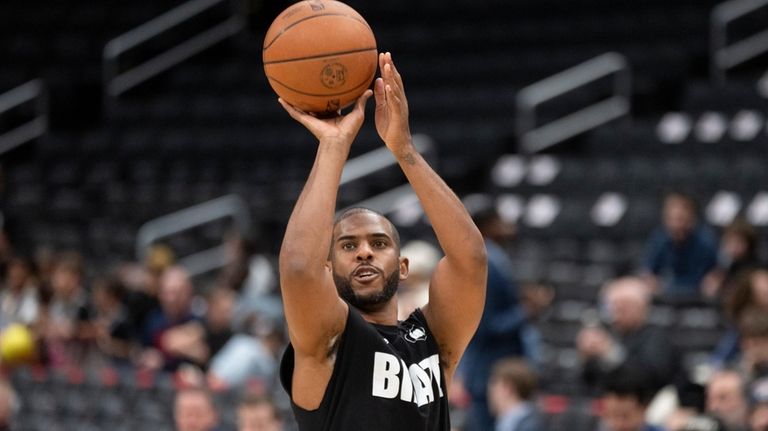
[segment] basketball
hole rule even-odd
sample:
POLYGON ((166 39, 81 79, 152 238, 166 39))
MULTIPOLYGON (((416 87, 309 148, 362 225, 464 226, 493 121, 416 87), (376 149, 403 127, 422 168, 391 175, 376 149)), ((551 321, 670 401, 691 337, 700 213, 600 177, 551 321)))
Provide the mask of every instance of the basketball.
POLYGON ((5 329, 0 335, 0 359, 4 365, 18 365, 31 362, 35 357, 35 344, 34 337, 30 331, 26 326, 19 324, 12 324, 5 329))
POLYGON ((362 16, 348 5, 336 0, 308 0, 294 4, 278 15, 266 33, 263 50, 264 70, 271 86, 282 99, 301 110, 322 114, 332 114, 350 105, 370 86, 377 68, 377 49, 375 37, 370 27, 362 16))

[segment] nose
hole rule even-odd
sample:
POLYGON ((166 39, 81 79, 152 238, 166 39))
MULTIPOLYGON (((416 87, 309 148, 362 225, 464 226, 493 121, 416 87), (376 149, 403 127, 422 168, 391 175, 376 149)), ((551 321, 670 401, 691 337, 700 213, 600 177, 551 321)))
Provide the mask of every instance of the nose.
POLYGON ((368 244, 362 244, 358 246, 356 258, 359 261, 370 261, 373 257, 373 252, 371 248, 368 244))

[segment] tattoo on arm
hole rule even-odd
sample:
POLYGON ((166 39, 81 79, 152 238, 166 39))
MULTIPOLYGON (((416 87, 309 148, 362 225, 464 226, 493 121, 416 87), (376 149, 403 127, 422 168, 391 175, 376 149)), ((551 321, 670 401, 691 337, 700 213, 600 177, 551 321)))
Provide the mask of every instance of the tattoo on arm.
POLYGON ((413 165, 415 164, 415 159, 412 153, 408 153, 406 154, 405 154, 403 159, 407 164, 412 166, 413 165))

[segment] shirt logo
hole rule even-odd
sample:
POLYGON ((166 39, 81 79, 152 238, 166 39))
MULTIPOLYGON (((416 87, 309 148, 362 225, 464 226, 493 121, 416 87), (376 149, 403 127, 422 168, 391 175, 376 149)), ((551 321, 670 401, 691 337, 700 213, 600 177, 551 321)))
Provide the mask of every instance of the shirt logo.
POLYGON ((401 359, 389 353, 375 352, 372 382, 372 396, 389 399, 398 398, 403 401, 412 403, 422 406, 444 396, 441 386, 441 373, 438 354, 435 354, 419 362, 408 365, 401 359))
POLYGON ((426 340, 426 332, 423 328, 419 327, 412 326, 406 333, 404 338, 411 343, 415 343, 418 341, 422 341, 426 340))

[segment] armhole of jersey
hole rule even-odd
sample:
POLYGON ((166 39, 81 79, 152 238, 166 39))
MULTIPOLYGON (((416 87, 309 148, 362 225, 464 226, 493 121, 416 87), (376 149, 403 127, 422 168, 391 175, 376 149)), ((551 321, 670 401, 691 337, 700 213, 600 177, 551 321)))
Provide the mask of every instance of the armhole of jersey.
POLYGON ((432 331, 428 321, 426 317, 422 312, 421 308, 417 308, 411 315, 421 324, 423 325, 427 332, 427 342, 439 352, 439 345, 432 331))
POLYGON ((352 314, 358 312, 350 305, 344 330, 340 337, 333 369, 332 373, 324 392, 320 405, 315 409, 311 410, 307 410, 297 405, 293 402, 292 387, 292 380, 295 363, 295 352, 290 342, 288 345, 281 361, 280 370, 280 380, 282 385, 288 394, 292 405, 297 413, 304 415, 311 415, 324 409, 327 407, 329 392, 332 383, 335 383, 340 368, 339 364, 343 357, 346 344, 347 335, 351 325, 352 314))

